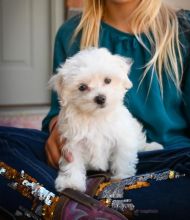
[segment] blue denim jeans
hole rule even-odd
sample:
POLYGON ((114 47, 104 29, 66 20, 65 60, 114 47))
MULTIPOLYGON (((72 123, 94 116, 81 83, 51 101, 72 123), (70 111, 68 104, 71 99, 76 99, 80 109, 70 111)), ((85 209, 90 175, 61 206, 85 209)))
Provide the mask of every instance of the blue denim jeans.
MULTIPOLYGON (((190 148, 179 148, 177 149, 169 149, 139 153, 138 175, 139 174, 167 169, 173 169, 186 174, 186 176, 172 181, 153 182, 152 187, 129 191, 125 197, 133 200, 138 210, 147 210, 155 208, 159 210, 159 217, 153 219, 175 219, 186 220, 190 219, 190 148)), ((56 193, 54 186, 54 181, 57 175, 57 170, 47 165, 44 147, 48 134, 34 129, 24 129, 5 127, 0 127, 0 160, 19 171, 23 170, 31 176, 35 178, 39 183, 44 185, 49 190, 56 193)), ((27 208, 31 207, 30 201, 22 196, 7 185, 8 181, 0 175, 0 206, 12 213, 14 213, 18 206, 23 206, 27 208)), ((145 215, 145 220, 154 218, 150 215, 145 215)), ((135 219, 144 219, 143 214, 135 219)))
MULTIPOLYGON (((28 174, 33 177, 39 182, 45 186, 49 191, 55 192, 54 182, 58 171, 47 165, 44 147, 46 140, 48 136, 46 133, 36 130, 32 129, 23 129, 7 127, 0 127, 0 161, 4 162, 8 165, 19 171, 24 170, 28 174)), ((0 206, 7 208, 11 212, 15 212, 19 205, 24 206, 30 207, 31 205, 29 200, 23 197, 17 192, 13 190, 7 186, 8 181, 0 176, 0 206)))

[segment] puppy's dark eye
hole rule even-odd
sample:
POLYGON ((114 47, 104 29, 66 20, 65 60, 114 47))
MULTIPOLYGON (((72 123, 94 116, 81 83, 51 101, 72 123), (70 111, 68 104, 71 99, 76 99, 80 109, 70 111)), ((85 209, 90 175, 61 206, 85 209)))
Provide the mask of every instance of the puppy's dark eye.
POLYGON ((81 91, 84 91, 88 89, 88 86, 86 84, 82 83, 82 85, 81 83, 78 89, 81 91))
POLYGON ((110 84, 111 83, 111 79, 109 78, 105 78, 104 81, 105 84, 110 84))

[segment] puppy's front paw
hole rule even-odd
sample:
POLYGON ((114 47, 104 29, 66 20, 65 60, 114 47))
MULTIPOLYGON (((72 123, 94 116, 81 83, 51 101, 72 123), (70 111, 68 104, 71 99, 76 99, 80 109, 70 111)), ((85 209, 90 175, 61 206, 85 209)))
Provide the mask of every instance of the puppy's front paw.
POLYGON ((82 191, 80 192, 85 192, 86 190, 86 186, 85 179, 83 178, 76 178, 76 176, 67 176, 63 174, 59 174, 55 181, 55 187, 58 192, 60 192, 67 188, 71 188, 75 190, 82 191))

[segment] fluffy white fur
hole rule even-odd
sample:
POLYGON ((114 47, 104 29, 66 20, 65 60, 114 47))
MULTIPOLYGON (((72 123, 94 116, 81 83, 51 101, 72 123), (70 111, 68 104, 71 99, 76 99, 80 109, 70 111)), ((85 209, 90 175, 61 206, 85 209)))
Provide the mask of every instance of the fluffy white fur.
POLYGON ((68 163, 62 156, 59 162, 59 173, 55 183, 57 191, 61 191, 66 188, 71 188, 82 191, 86 190, 86 170, 100 170, 105 171, 109 169, 113 175, 113 178, 126 178, 136 174, 136 165, 138 161, 137 154, 138 151, 159 149, 163 149, 160 144, 153 142, 149 144, 146 141, 145 133, 142 132, 142 126, 131 114, 123 104, 123 100, 126 90, 130 89, 132 84, 128 77, 131 64, 130 60, 117 55, 113 55, 106 49, 89 48, 78 53, 66 61, 62 67, 58 70, 58 74, 54 75, 50 80, 50 84, 53 89, 57 91, 60 101, 61 108, 58 120, 58 126, 62 138, 66 138, 66 143, 63 149, 71 152, 74 158, 73 162, 68 163), (103 97, 104 101, 96 101, 97 96, 103 97), (85 87, 84 91, 80 91, 81 84, 85 87))

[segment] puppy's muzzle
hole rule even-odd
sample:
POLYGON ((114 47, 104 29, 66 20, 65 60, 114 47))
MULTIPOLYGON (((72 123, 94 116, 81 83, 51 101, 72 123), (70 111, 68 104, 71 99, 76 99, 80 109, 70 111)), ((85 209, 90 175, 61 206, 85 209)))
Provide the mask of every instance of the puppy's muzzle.
POLYGON ((101 106, 102 107, 103 107, 106 101, 106 96, 104 95, 99 95, 94 98, 94 102, 101 106))

